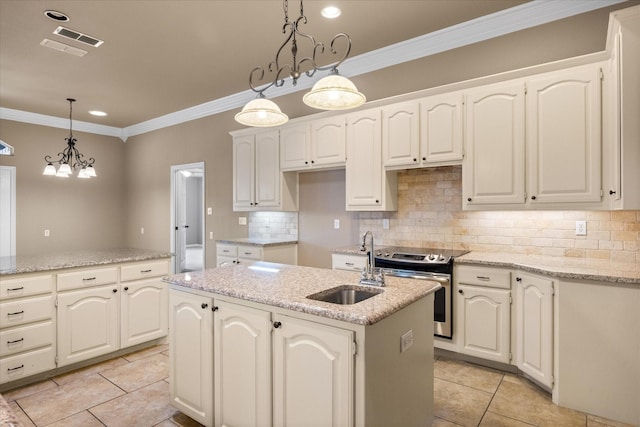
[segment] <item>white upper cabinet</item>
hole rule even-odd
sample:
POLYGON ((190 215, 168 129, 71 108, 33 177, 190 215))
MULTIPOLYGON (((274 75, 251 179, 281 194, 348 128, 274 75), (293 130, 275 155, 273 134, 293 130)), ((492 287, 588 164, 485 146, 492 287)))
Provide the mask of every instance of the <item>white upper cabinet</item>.
POLYGON ((255 205, 262 208, 267 207, 271 208, 280 207, 280 192, 281 174, 279 164, 279 135, 278 131, 268 131, 270 132, 259 133, 255 135, 255 177, 256 181, 255 188, 255 205))
POLYGON ((525 197, 524 187, 525 125, 524 107, 525 103, 525 91, 524 82, 518 83, 503 83, 474 89, 467 92, 466 105, 466 120, 467 156, 463 164, 463 206, 499 204, 523 204, 525 197))
POLYGON ((586 202, 599 202, 601 198, 601 69, 597 66, 588 66, 550 73, 527 82, 527 120, 526 124, 527 134, 528 197, 531 204, 586 202))
POLYGON ((254 206, 255 190, 255 168, 254 164, 255 152, 255 139, 254 135, 242 135, 244 136, 234 137, 233 144, 233 206, 234 210, 240 210, 252 207, 254 206))
POLYGON ((310 122, 284 127, 280 131, 280 164, 281 170, 290 171, 302 171, 312 169, 339 167, 344 167, 346 156, 345 133, 345 119, 344 115, 315 120, 310 122))
POLYGON ((415 101, 410 101, 386 106, 382 108, 382 139, 383 163, 385 167, 391 167, 395 166, 406 167, 416 167, 420 165, 420 141, 419 104, 415 101))
POLYGON ((381 108, 352 113, 347 116, 347 158, 345 178, 346 182, 346 210, 376 211, 397 210, 397 173, 383 171, 382 160, 381 108))
POLYGON ((420 143, 421 161, 423 166, 455 164, 461 164, 463 157, 463 95, 459 93, 452 93, 425 98, 420 101, 420 122, 421 128, 420 143))

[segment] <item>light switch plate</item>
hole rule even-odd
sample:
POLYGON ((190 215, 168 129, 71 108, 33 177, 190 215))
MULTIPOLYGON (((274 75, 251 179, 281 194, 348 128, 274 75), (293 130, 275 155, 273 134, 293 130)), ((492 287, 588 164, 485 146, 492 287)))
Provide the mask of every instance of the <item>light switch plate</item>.
POLYGON ((340 220, 338 219, 334 219, 334 229, 339 229, 340 227, 340 220))
POLYGON ((586 221, 576 221, 575 230, 576 237, 577 236, 583 236, 587 234, 586 225, 586 221))
POLYGON ((247 217, 239 217, 238 220, 239 225, 246 225, 247 223, 247 217))

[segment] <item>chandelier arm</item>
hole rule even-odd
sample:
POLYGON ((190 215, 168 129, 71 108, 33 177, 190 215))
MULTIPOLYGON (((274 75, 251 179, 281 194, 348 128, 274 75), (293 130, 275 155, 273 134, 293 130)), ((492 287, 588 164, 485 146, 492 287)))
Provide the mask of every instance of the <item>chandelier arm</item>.
MULTIPOLYGON (((334 55, 338 53, 335 47, 336 41, 340 39, 345 39, 347 42, 347 46, 346 51, 342 57, 336 62, 329 65, 320 67, 315 67, 319 70, 331 70, 337 72, 337 67, 344 62, 349 55, 351 50, 351 40, 349 36, 345 33, 339 33, 334 36, 331 42, 330 47, 330 52, 334 55)), ((313 57, 315 62, 317 53, 322 54, 324 53, 324 46, 322 46, 322 49, 317 51, 314 49, 313 57)))
MULTIPOLYGON (((264 78, 265 72, 264 68, 260 67, 256 67, 251 70, 249 78, 249 83, 251 90, 261 95, 266 90, 275 84, 275 80, 270 82, 266 86, 262 87, 263 84, 261 83, 264 78), (254 76, 256 76, 256 72, 259 73, 259 77, 257 77, 259 85, 254 84, 254 76), (260 86, 260 88, 257 87, 260 86)), ((269 69, 271 65, 270 63, 269 69)))

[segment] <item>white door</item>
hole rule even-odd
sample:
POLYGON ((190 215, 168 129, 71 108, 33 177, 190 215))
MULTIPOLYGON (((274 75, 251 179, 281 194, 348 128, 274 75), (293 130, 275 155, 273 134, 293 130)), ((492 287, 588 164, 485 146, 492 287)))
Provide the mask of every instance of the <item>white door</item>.
POLYGON ((418 166, 420 162, 419 154, 420 146, 420 128, 419 105, 417 101, 410 101, 382 107, 382 148, 383 152, 382 159, 384 166, 418 166))
POLYGON ((170 398, 172 405, 188 416, 208 427, 213 427, 213 299, 171 290, 169 295, 170 339, 170 398))
POLYGON ((233 206, 234 210, 246 210, 245 208, 253 207, 255 202, 255 140, 254 135, 245 135, 243 136, 234 137, 233 142, 233 206))
POLYGON ((517 307, 516 335, 517 339, 516 356, 518 368, 541 384, 552 387, 553 381, 553 281, 545 278, 519 273, 515 283, 517 307))
POLYGON ((311 121, 311 161, 313 166, 340 165, 344 165, 346 157, 345 128, 345 121, 344 116, 336 116, 318 120, 311 121))
POLYGON ((122 348, 166 336, 168 328, 168 294, 167 285, 158 279, 147 280, 124 283, 121 286, 121 344, 122 348))
POLYGON ((172 269, 175 274, 187 271, 202 270, 205 266, 205 224, 204 217, 205 204, 204 189, 205 175, 204 162, 171 166, 171 225, 172 229, 171 238, 171 249, 174 256, 172 269))
POLYGON ((381 207, 383 186, 382 169, 382 143, 381 120, 381 109, 374 109, 347 115, 347 162, 345 179, 346 183, 347 208, 359 208, 370 207, 374 209, 381 207))
POLYGON ((421 153, 423 165, 436 164, 444 164, 463 160, 463 98, 460 93, 431 96, 420 101, 420 111, 421 153))
POLYGON ((272 328, 270 312, 216 300, 216 310, 214 316, 214 390, 215 402, 214 409, 216 426, 226 426, 267 427, 271 425, 272 412, 271 353, 271 332, 272 328))
POLYGON ((118 350, 119 346, 119 311, 118 284, 63 293, 59 293, 57 297, 58 303, 57 333, 58 341, 58 366, 66 365, 118 350))
POLYGON ((273 366, 274 396, 274 425, 279 426, 335 427, 342 426, 352 426, 354 422, 354 375, 353 332, 345 330, 285 316, 275 315, 274 320, 274 361, 273 366))
POLYGON ((279 147, 280 149, 279 135, 278 131, 256 133, 255 140, 255 205, 261 208, 268 207, 280 207, 280 185, 281 181, 280 160, 279 147))
POLYGON ((471 286, 459 285, 457 290, 460 294, 456 308, 457 313, 456 318, 460 325, 458 329, 461 333, 461 352, 467 354, 486 359, 509 363, 510 357, 510 291, 471 286))

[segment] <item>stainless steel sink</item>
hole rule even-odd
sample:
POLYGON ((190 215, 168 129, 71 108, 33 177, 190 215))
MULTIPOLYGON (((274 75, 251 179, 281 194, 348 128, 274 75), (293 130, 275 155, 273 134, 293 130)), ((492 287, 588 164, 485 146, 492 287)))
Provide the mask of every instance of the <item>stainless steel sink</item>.
POLYGON ((384 292, 383 289, 351 285, 342 285, 337 287, 326 290, 307 296, 306 298, 335 304, 348 305, 354 304, 360 302, 384 292))

